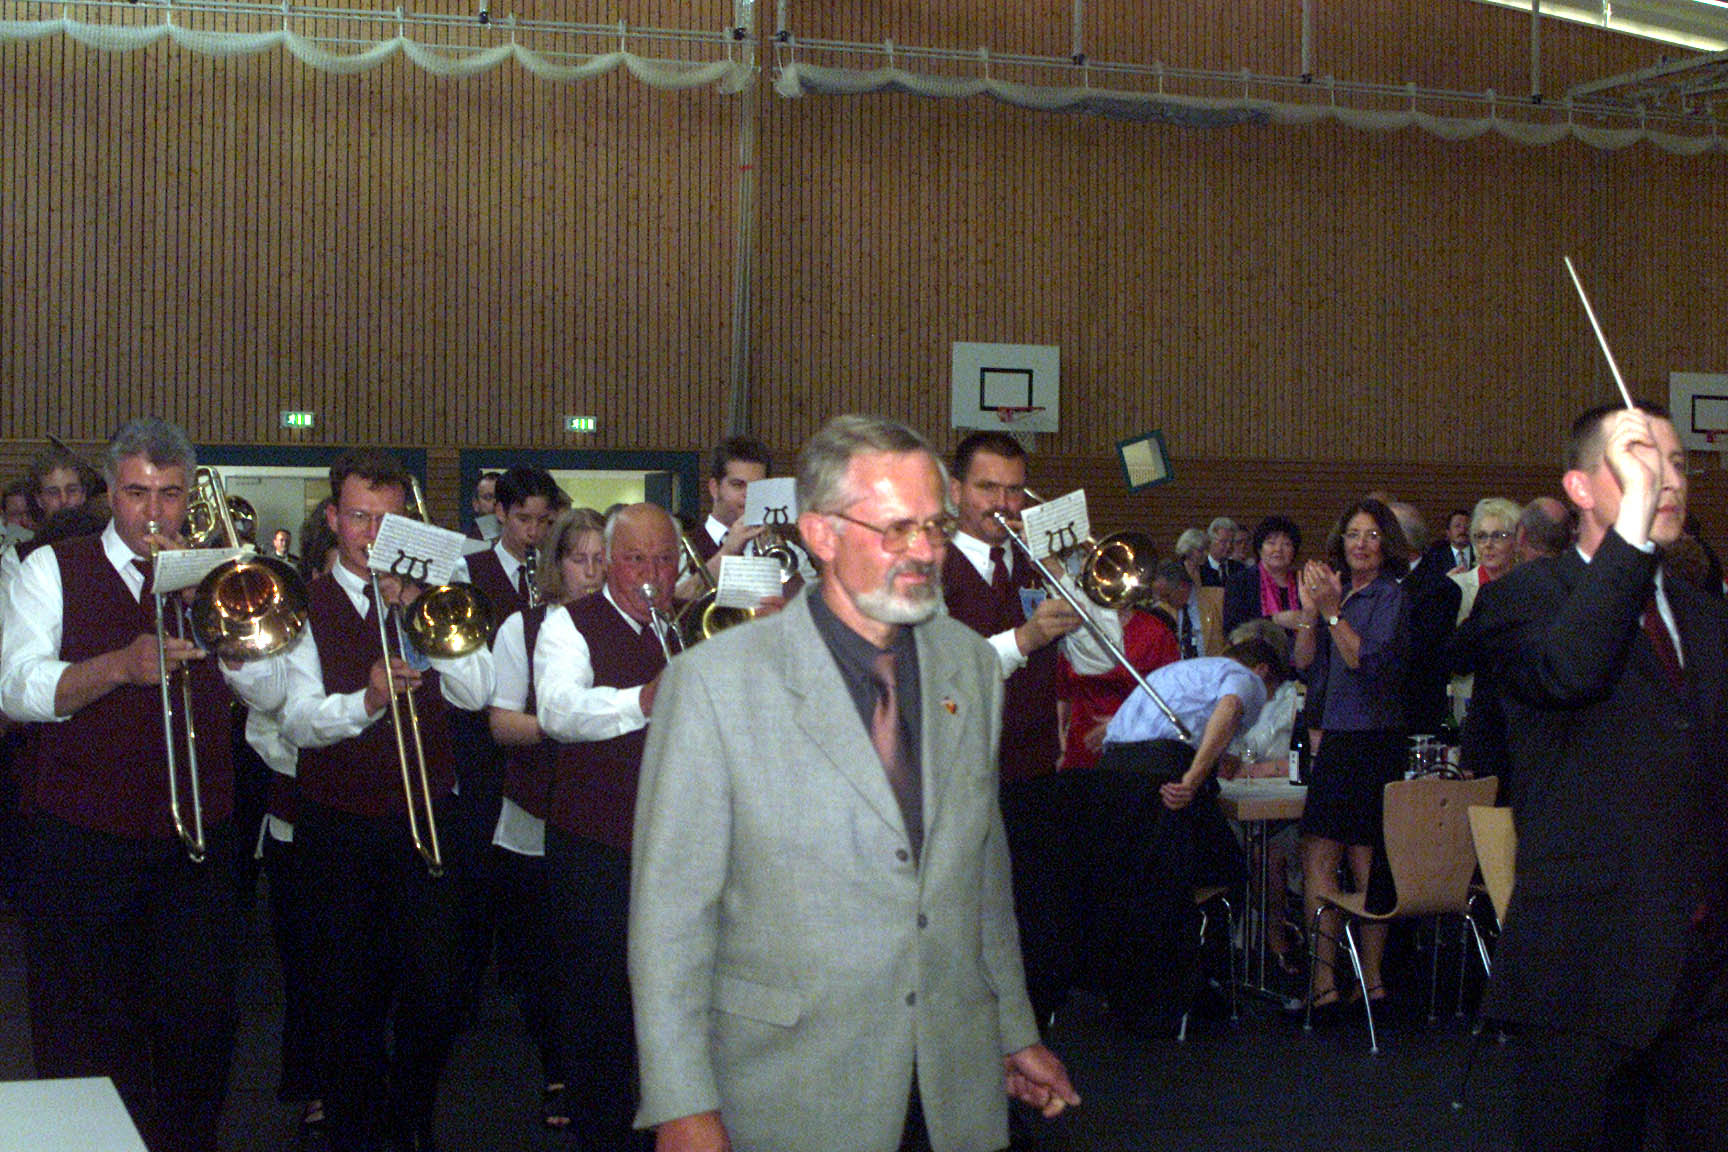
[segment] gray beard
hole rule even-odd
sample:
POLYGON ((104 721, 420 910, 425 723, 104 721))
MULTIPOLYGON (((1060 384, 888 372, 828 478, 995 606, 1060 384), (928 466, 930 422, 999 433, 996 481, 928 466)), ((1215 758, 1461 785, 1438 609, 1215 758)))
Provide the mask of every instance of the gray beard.
POLYGON ((900 573, 896 570, 889 571, 884 588, 861 594, 853 602, 864 616, 881 623, 895 625, 913 625, 923 623, 936 615, 942 604, 941 569, 933 566, 930 573, 931 582, 914 594, 900 595, 891 591, 893 579, 900 573))

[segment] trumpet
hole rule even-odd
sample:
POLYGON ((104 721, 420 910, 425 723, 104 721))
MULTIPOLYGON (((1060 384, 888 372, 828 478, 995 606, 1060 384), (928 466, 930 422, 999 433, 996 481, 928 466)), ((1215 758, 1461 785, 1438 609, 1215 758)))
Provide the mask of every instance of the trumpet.
MULTIPOLYGON (((397 751, 411 841, 433 877, 442 876, 444 869, 418 708, 412 691, 404 692, 398 701, 397 681, 391 662, 392 647, 386 614, 396 633, 395 652, 405 660, 411 648, 429 657, 460 658, 482 647, 490 637, 490 610, 484 598, 472 585, 451 583, 423 590, 406 614, 394 603, 387 609, 377 569, 370 572, 384 664, 388 702, 397 751)), ((410 475, 410 493, 417 518, 428 523, 425 504, 416 480, 410 475)))
MULTIPOLYGON (((753 618, 757 614, 755 609, 723 607, 716 604, 717 585, 713 576, 701 559, 687 535, 679 532, 679 543, 687 562, 703 584, 704 591, 677 611, 673 621, 680 640, 680 650, 691 646, 725 629, 753 618)), ((783 574, 786 565, 782 562, 783 574)))
MULTIPOLYGON (((1075 547, 1086 549, 1079 584, 1086 596, 1101 607, 1115 609, 1131 606, 1152 596, 1153 561, 1150 540, 1138 533, 1120 532, 1095 540, 1090 538, 1075 547)), ((1079 614, 1082 625, 1096 642, 1130 676, 1166 717, 1183 740, 1192 742, 1194 736, 1171 707, 1129 661, 1120 647, 1104 632, 1063 581, 1047 574, 1022 533, 1017 530, 1004 512, 992 513, 1018 551, 1045 577, 1044 584, 1079 614)), ((1042 499, 1028 489, 1028 497, 1042 504, 1042 499)))
MULTIPOLYGON (((281 561, 246 553, 225 561, 207 574, 198 586, 189 610, 191 634, 203 648, 226 660, 245 662, 273 656, 293 643, 307 623, 308 609, 306 590, 297 572, 281 561)), ((155 593, 158 668, 171 815, 175 830, 194 862, 202 862, 206 855, 196 743, 195 702, 190 676, 183 667, 170 672, 164 651, 171 594, 155 593), (178 741, 174 729, 174 680, 178 680, 185 721, 185 757, 190 813, 182 812, 178 741)), ((186 515, 194 547, 222 543, 233 549, 241 546, 224 483, 216 470, 202 467, 194 470, 193 498, 186 515), (207 521, 215 526, 196 530, 193 523, 207 521)), ((187 639, 186 618, 174 604, 175 638, 187 639)), ((151 520, 146 526, 150 536, 160 536, 164 526, 151 520)), ((161 550, 152 546, 152 561, 161 550)))

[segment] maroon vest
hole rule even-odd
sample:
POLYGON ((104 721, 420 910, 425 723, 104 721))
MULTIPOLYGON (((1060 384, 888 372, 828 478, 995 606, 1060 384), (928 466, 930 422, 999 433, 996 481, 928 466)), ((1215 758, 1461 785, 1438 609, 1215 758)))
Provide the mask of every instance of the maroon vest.
MULTIPOLYGON (((543 739, 538 745, 511 748, 503 777, 503 794, 530 815, 543 820, 547 813, 557 747, 555 742, 543 739)), ((523 629, 528 683, 523 712, 534 716, 537 706, 533 666, 538 633, 547 613, 548 605, 523 611, 523 629)))
MULTIPOLYGON (((302 749, 298 765, 299 794, 305 799, 363 817, 406 823, 406 805, 393 725, 387 707, 384 715, 360 734, 322 748, 302 749)), ((324 693, 335 695, 363 690, 368 684, 371 666, 382 656, 376 619, 359 615, 337 578, 315 580, 309 588, 309 621, 319 649, 324 693)), ((435 800, 451 794, 454 778, 449 726, 437 672, 426 671, 415 693, 431 795, 435 800)), ((410 766, 418 789, 412 737, 408 724, 405 700, 399 703, 410 766)))
MULTIPOLYGON (((1056 714, 1057 644, 1049 644, 1038 650, 1006 682, 999 759, 1000 775, 1005 782, 1027 779, 1054 771, 1060 751, 1056 714)), ((999 600, 957 546, 947 548, 943 574, 945 601, 950 615, 987 638, 1018 626, 1026 621, 1017 590, 1040 586, 1032 565, 1022 557, 1015 567, 1014 594, 999 600)))
POLYGON ((720 551, 720 545, 713 540, 707 528, 707 523, 705 518, 694 530, 686 534, 695 551, 705 565, 712 558, 720 551))
MULTIPOLYGON (((628 852, 630 848, 639 773, 647 732, 646 727, 608 740, 567 743, 559 746, 547 822, 560 829, 628 852)), ((638 634, 606 596, 596 593, 568 606, 572 622, 588 643, 595 686, 626 688, 647 684, 664 666, 664 656, 651 629, 645 628, 638 634)))
POLYGON ((518 592, 514 582, 505 574, 502 563, 494 551, 490 549, 465 558, 472 584, 481 592, 491 610, 492 623, 488 643, 495 640, 498 627, 512 614, 527 609, 527 602, 518 592))
MULTIPOLYGON (((29 770, 23 783, 21 810, 49 814, 81 827, 132 839, 163 839, 175 836, 170 811, 160 689, 152 687, 120 686, 58 723, 35 724, 29 770)), ((129 644, 141 633, 154 633, 154 601, 147 591, 142 603, 135 600, 104 554, 101 535, 70 538, 51 545, 59 567, 63 596, 61 659, 75 664, 129 644)), ((204 822, 209 827, 232 816, 233 778, 230 739, 230 694, 214 657, 188 665, 193 692, 198 774, 204 822)), ((182 817, 191 822, 190 771, 185 754, 185 699, 177 684, 172 691, 182 817)))

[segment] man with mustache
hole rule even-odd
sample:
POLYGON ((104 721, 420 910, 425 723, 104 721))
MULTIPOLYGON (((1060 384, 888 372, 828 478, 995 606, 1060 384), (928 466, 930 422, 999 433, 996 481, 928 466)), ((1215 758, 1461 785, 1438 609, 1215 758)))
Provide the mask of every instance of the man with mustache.
POLYGON ((953 524, 944 507, 942 467, 926 443, 904 426, 864 416, 834 418, 806 448, 798 476, 799 527, 824 576, 777 615, 724 632, 671 663, 645 754, 636 817, 630 924, 630 973, 641 1047, 642 1105, 637 1124, 656 1127, 660 1150, 773 1149, 794 1152, 999 1149, 1008 1144, 1003 1090, 1052 1116, 1079 1102, 1060 1062, 1041 1042, 1024 987, 997 794, 994 744, 1003 702, 997 658, 983 639, 941 614, 941 561, 953 524))
POLYGON ((1477 670, 1491 674, 1504 712, 1516 787, 1511 796, 1518 837, 1517 879, 1483 1012, 1520 1023, 1518 1095, 1524 1149, 1639 1149, 1648 1115, 1660 1118, 1669 1148, 1722 1149, 1728 1136, 1728 825, 1728 781, 1721 754, 1728 741, 1728 610, 1683 580, 1664 578, 1660 550, 1681 537, 1687 490, 1685 453, 1665 412, 1611 408, 1589 410, 1574 424, 1563 488, 1580 515, 1576 545, 1556 557, 1520 565, 1482 591, 1471 619, 1477 670))

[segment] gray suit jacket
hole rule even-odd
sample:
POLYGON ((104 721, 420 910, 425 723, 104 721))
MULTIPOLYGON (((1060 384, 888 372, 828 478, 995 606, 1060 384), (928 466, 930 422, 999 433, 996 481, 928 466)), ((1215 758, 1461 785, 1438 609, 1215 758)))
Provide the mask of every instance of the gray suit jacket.
POLYGON ((925 842, 915 866, 900 812, 852 699, 800 596, 778 615, 726 631, 672 661, 659 692, 644 760, 636 815, 629 951, 642 1077, 641 1126, 718 1108, 737 1150, 891 1152, 897 1146, 915 1066, 930 1135, 937 1152, 1006 1146, 1002 1056, 1039 1040, 1022 972, 995 769, 1002 692, 996 655, 978 635, 942 615, 916 628, 921 680, 925 842))

